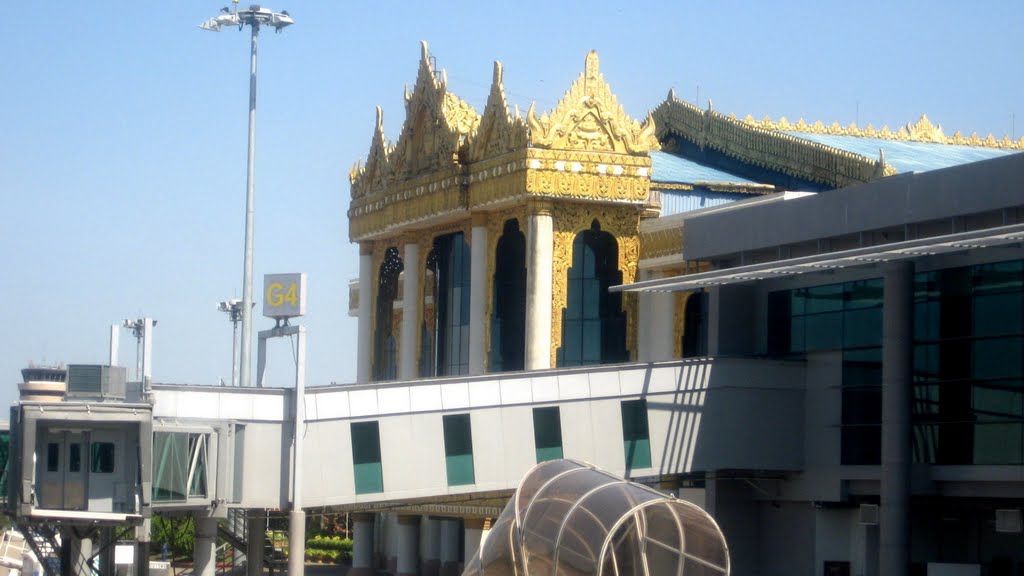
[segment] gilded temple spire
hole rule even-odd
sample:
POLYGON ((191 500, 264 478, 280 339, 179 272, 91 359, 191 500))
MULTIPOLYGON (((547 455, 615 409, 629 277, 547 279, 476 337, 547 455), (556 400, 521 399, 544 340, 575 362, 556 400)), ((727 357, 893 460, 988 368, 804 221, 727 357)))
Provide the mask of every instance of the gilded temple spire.
POLYGON ((586 57, 584 70, 563 97, 554 110, 537 118, 533 103, 526 115, 530 130, 530 143, 536 147, 565 150, 577 150, 642 155, 658 148, 653 117, 649 115, 643 127, 626 114, 600 72, 598 54, 592 50, 586 57))
POLYGON ((487 102, 477 130, 470 138, 469 155, 470 160, 475 161, 524 148, 527 142, 527 129, 516 108, 514 117, 510 116, 503 86, 503 70, 501 62, 495 61, 494 63, 491 87, 487 102))

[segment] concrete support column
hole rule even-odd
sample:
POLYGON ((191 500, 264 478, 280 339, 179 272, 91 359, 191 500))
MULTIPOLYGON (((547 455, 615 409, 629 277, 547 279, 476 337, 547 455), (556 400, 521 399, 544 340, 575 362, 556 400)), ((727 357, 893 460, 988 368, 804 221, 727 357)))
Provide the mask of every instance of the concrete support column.
POLYGON ((440 568, 440 519, 436 517, 424 516, 421 521, 420 528, 419 552, 421 561, 420 564, 420 576, 438 576, 440 568))
POLYGON ((475 557, 482 545, 482 540, 485 524, 488 519, 480 518, 468 518, 463 520, 464 529, 463 548, 463 555, 464 563, 467 564, 475 557))
POLYGON ((215 552, 217 531, 217 519, 196 514, 194 517, 195 531, 194 556, 194 564, 193 575, 198 576, 214 576, 216 571, 216 556, 215 552))
POLYGON ((359 279, 357 365, 357 372, 356 377, 357 383, 365 383, 371 380, 372 355, 372 320, 371 316, 373 299, 372 243, 360 243, 359 279))
POLYGON ((532 370, 551 368, 552 287, 553 221, 551 206, 545 202, 540 202, 531 206, 530 212, 527 218, 527 267, 526 340, 525 369, 532 370))
POLYGON ((404 245, 403 260, 406 264, 403 274, 404 281, 400 338, 400 359, 398 376, 400 380, 412 380, 418 376, 417 355, 419 347, 417 342, 419 310, 422 301, 419 284, 419 272, 417 268, 419 260, 419 245, 413 242, 404 245))
POLYGON ((881 576, 905 576, 910 570, 910 527, 909 522, 912 425, 911 421, 913 348, 913 288, 914 266, 912 262, 900 261, 884 264, 883 326, 881 494, 879 525, 879 567, 881 576))
MULTIPOLYGON (((645 327, 639 331, 637 340, 638 348, 638 360, 642 362, 651 362, 671 360, 674 352, 674 294, 670 292, 639 292, 639 311, 638 326, 645 327)), ((640 281, 662 278, 664 274, 651 270, 641 270, 639 274, 640 281)))
POLYGON ((91 537, 80 538, 73 536, 68 543, 71 549, 70 554, 70 566, 71 570, 67 572, 75 576, 92 576, 92 572, 89 566, 88 562, 92 555, 93 547, 93 542, 91 537))
POLYGON ((250 515, 246 520, 246 537, 247 541, 246 560, 246 572, 247 576, 262 576, 265 540, 266 536, 266 524, 264 518, 256 515, 250 515))
POLYGON ((484 374, 486 364, 484 344, 484 319, 487 288, 487 254, 488 236, 486 224, 486 213, 474 213, 472 218, 470 296, 469 375, 476 375, 484 374))
POLYGON ((151 532, 151 519, 146 518, 141 525, 136 528, 136 555, 135 560, 136 568, 135 572, 136 576, 148 576, 149 572, 149 563, 151 532))
POLYGON ((396 576, 417 576, 419 564, 418 545, 418 538, 420 517, 415 515, 398 515, 398 553, 396 571, 396 576))
POLYGON ((440 572, 440 576, 456 576, 460 575, 458 552, 460 522, 459 519, 449 518, 445 518, 441 520, 440 557, 441 565, 440 572))
POLYGON ((373 565, 374 539, 373 529, 374 521, 373 515, 369 513, 358 513, 351 516, 354 530, 352 558, 352 568, 348 571, 349 576, 373 576, 376 572, 373 565))

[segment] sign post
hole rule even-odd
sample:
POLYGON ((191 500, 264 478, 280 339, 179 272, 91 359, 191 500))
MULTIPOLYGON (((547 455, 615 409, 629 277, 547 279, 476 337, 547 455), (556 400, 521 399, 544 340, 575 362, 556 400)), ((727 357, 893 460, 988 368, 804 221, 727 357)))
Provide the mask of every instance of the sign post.
POLYGON ((305 411, 304 390, 305 380, 306 332, 303 325, 290 326, 289 319, 305 315, 306 287, 306 273, 291 274, 269 274, 264 277, 264 316, 275 319, 275 328, 259 332, 257 378, 257 387, 263 387, 266 363, 266 343, 269 338, 297 336, 294 405, 293 460, 292 467, 292 508, 289 514, 289 574, 302 575, 304 570, 305 542, 305 515, 302 506, 302 490, 303 442, 305 411))

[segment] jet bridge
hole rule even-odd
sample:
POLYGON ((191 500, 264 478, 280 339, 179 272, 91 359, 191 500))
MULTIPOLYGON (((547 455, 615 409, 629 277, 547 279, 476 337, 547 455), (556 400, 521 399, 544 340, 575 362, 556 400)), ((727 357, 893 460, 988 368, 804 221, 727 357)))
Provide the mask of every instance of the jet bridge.
POLYGON ((152 406, 145 403, 23 402, 11 408, 11 438, 7 509, 19 523, 54 522, 70 524, 139 523, 151 513, 152 406))

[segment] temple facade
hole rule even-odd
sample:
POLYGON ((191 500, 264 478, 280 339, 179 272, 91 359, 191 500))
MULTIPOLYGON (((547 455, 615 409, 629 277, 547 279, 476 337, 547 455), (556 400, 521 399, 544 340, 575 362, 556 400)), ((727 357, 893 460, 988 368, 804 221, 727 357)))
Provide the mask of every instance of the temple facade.
POLYGON ((936 169, 1024 150, 1024 140, 947 136, 926 117, 897 130, 753 118, 740 119, 684 102, 672 93, 640 122, 626 115, 601 73, 596 52, 586 55, 584 69, 554 109, 540 114, 531 105, 525 117, 510 108, 504 93, 501 63, 495 63, 490 93, 482 115, 450 91, 444 70, 437 70, 424 42, 415 84, 405 95, 406 116, 396 142, 386 141, 380 107, 368 157, 350 170, 349 239, 360 247, 360 275, 350 288, 350 314, 359 317, 358 383, 691 357, 706 354, 706 296, 699 291, 664 295, 609 294, 607 287, 698 271, 707 264, 684 258, 681 223, 688 213, 781 191, 822 192, 904 172, 936 169))

